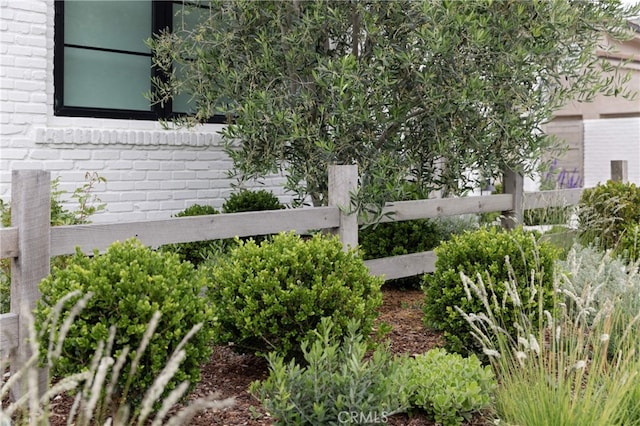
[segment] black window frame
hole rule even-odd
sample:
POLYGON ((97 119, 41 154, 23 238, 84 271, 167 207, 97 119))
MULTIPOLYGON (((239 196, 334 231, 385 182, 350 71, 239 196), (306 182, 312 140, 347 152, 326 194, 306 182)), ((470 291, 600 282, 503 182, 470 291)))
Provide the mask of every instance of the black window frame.
MULTIPOLYGON (((150 106, 150 111, 105 108, 68 106, 64 105, 64 47, 76 47, 64 42, 64 0, 54 0, 55 11, 54 20, 54 116, 82 117, 139 120, 155 121, 162 120, 167 120, 184 115, 184 113, 172 112, 172 101, 167 102, 163 105, 157 104, 150 106)), ((173 6, 184 2, 180 0, 152 0, 152 24, 151 35, 156 34, 165 29, 172 29, 173 23, 173 6)), ((225 115, 214 115, 207 123, 227 123, 225 115)), ((149 68, 149 87, 152 91, 151 77, 161 77, 153 66, 149 68)), ((94 48, 91 50, 100 50, 118 52, 111 49, 94 48)))

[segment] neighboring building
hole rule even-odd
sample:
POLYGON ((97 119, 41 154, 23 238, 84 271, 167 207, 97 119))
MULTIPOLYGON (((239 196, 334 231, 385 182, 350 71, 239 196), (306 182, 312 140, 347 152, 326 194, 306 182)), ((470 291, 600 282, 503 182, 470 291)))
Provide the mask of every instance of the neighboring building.
MULTIPOLYGON (((11 169, 48 169, 54 177, 60 177, 60 188, 71 192, 84 182, 85 172, 97 172, 108 180, 106 185, 100 185, 95 192, 107 205, 106 211, 93 217, 94 222, 165 218, 195 203, 220 206, 232 189, 227 173, 231 163, 223 151, 217 131, 222 128, 221 120, 189 130, 164 130, 157 120, 188 109, 188 99, 182 98, 170 105, 151 107, 142 93, 150 91, 151 55, 143 41, 159 29, 172 26, 174 12, 183 5, 181 1, 105 1, 0 0, 0 199, 10 199, 11 169)), ((260 187, 272 190, 286 202, 288 198, 283 195, 282 178, 270 178, 260 187)))
MULTIPOLYGON (((615 65, 622 60, 628 61, 624 66, 624 70, 631 73, 631 79, 628 83, 629 88, 638 92, 638 96, 633 100, 627 100, 621 97, 599 96, 591 103, 572 102, 557 112, 555 118, 545 129, 547 133, 556 135, 567 143, 569 149, 565 155, 558 159, 558 167, 571 174, 575 171, 574 178, 579 178, 585 187, 591 187, 610 178, 610 161, 615 160, 628 160, 628 180, 640 184, 640 18, 630 23, 635 32, 635 38, 617 45, 614 52, 597 51, 598 56, 609 58, 615 65)), ((611 46, 611 40, 605 40, 611 46)))

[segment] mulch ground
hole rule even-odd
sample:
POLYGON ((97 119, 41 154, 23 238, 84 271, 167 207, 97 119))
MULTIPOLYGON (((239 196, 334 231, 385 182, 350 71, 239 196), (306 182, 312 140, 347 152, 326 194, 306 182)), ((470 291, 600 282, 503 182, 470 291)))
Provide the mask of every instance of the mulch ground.
MULTIPOLYGON (((199 426, 223 425, 232 426, 239 425, 256 426, 273 424, 273 420, 261 406, 258 400, 249 394, 248 387, 253 381, 266 378, 268 374, 268 367, 265 360, 250 354, 240 354, 225 346, 216 346, 209 362, 202 367, 202 379, 188 399, 193 400, 217 392, 223 398, 235 397, 235 405, 220 411, 208 410, 197 415, 189 424, 199 426)), ((441 335, 423 327, 421 306, 424 295, 421 290, 414 290, 383 288, 383 304, 377 324, 385 323, 392 328, 387 337, 390 341, 392 353, 406 353, 411 355, 421 353, 441 344, 441 335)), ((405 414, 389 417, 387 424, 394 426, 406 425, 410 426, 435 425, 423 413, 414 413, 411 417, 405 414)), ((70 399, 61 397, 53 405, 53 415, 50 423, 55 426, 66 424, 66 414, 70 405, 70 399)), ((469 424, 478 425, 483 424, 482 419, 477 419, 469 424)))

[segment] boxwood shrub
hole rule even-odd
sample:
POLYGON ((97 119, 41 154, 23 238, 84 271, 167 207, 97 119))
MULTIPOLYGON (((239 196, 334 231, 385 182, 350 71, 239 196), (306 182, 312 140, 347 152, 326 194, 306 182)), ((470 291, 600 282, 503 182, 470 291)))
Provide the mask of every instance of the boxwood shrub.
POLYGON ((217 326, 215 333, 218 342, 232 342, 240 348, 260 353, 275 351, 284 356, 300 354, 299 347, 302 340, 311 336, 323 317, 330 317, 333 322, 333 332, 342 335, 350 318, 359 318, 362 332, 365 336, 370 332, 382 301, 381 291, 382 279, 370 275, 362 259, 354 250, 344 251, 338 237, 318 234, 306 239, 290 232, 278 234, 258 245, 253 240, 241 241, 222 259, 210 268, 209 283, 206 294, 211 303, 217 326))
MULTIPOLYGON (((81 294, 93 293, 91 299, 72 324, 64 343, 61 355, 53 370, 54 374, 62 377, 88 369, 99 342, 107 340, 110 327, 117 329, 112 351, 116 358, 126 346, 130 348, 130 362, 155 311, 160 311, 161 317, 156 332, 143 355, 129 389, 129 395, 135 399, 140 398, 162 370, 175 348, 195 324, 206 323, 185 346, 186 356, 178 371, 165 388, 167 392, 186 379, 193 385, 199 380, 201 363, 209 358, 212 332, 208 322, 211 316, 205 299, 199 295, 204 285, 203 278, 190 263, 180 261, 179 257, 172 253, 156 252, 144 246, 136 239, 113 243, 103 255, 96 252, 90 257, 78 251, 71 258, 65 268, 54 268, 52 274, 42 281, 39 286, 42 296, 35 311, 36 326, 40 327, 58 301, 68 293, 77 289, 81 294)), ((128 362, 119 378, 120 392, 130 373, 128 362)), ((41 334, 57 339, 57 330, 39 330, 41 334)), ((48 344, 41 344, 45 357, 48 344)), ((68 301, 70 307, 79 296, 68 301)), ((62 319, 69 313, 65 312, 62 319)))
MULTIPOLYGON (((197 241, 182 243, 162 245, 159 250, 173 252, 179 255, 182 260, 188 261, 197 266, 206 260, 224 252, 226 245, 225 240, 206 240, 202 241, 197 241)), ((194 216, 219 214, 220 212, 212 206, 206 205, 195 204, 174 215, 176 217, 189 217, 194 216)))
POLYGON ((380 224, 362 229, 359 233, 360 244, 366 258, 371 259, 400 255, 416 252, 431 250, 439 244, 441 239, 440 232, 434 221, 427 219, 381 223, 380 224))
POLYGON ((470 333, 471 329, 468 323, 456 309, 457 305, 464 313, 475 313, 484 312, 482 301, 474 297, 468 298, 460 274, 463 273, 474 281, 480 275, 488 287, 493 287, 493 294, 488 295, 488 301, 496 313, 501 316, 504 324, 513 324, 517 314, 510 299, 505 297, 505 282, 512 280, 516 281, 524 311, 531 312, 533 322, 540 311, 540 303, 545 307, 552 307, 554 264, 560 254, 560 250, 547 242, 537 241, 539 234, 525 231, 521 228, 508 232, 496 227, 484 228, 454 236, 434 250, 437 256, 434 274, 424 274, 423 287, 425 294, 425 301, 423 305, 425 325, 444 331, 445 346, 448 350, 462 354, 481 353, 481 348, 470 333), (534 294, 532 280, 545 289, 544 294, 534 294))
MULTIPOLYGON (((256 211, 275 210, 285 209, 285 207, 272 192, 265 190, 258 190, 258 191, 243 189, 238 192, 232 193, 222 206, 223 213, 236 213, 256 211)), ((270 238, 270 235, 256 235, 258 236, 244 237, 240 240, 246 240, 251 238, 259 244, 263 240, 270 238)))
POLYGON ((265 190, 260 190, 256 191, 244 189, 238 192, 232 193, 222 206, 222 211, 225 213, 233 213, 254 211, 275 210, 284 209, 285 207, 272 192, 265 190))
MULTIPOLYGON (((417 220, 382 223, 364 228, 359 231, 359 243, 365 260, 395 256, 431 250, 439 244, 441 239, 438 228, 432 220, 426 219, 417 220)), ((386 283, 398 287, 420 287, 421 276, 414 276, 390 281, 386 283)))

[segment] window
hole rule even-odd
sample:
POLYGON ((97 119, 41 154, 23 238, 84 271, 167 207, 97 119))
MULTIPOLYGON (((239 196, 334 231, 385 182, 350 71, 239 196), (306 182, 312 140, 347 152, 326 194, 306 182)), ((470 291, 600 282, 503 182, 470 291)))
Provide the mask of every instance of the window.
MULTIPOLYGON (((169 104, 152 106, 145 96, 151 89, 151 78, 153 71, 151 64, 152 53, 144 41, 165 28, 172 29, 183 21, 177 14, 185 6, 182 1, 131 0, 127 1, 101 0, 60 0, 55 2, 54 99, 54 115, 155 120, 189 112, 189 96, 179 96, 169 104)), ((223 122, 225 117, 217 116, 211 122, 223 122)), ((198 7, 190 7, 197 12, 198 7)))

